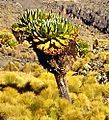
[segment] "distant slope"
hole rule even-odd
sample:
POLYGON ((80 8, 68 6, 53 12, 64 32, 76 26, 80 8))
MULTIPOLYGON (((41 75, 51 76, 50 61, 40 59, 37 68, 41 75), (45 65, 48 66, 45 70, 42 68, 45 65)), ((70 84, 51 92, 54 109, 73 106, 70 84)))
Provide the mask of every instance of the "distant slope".
POLYGON ((9 29, 11 27, 12 23, 16 21, 18 17, 22 12, 23 9, 21 5, 17 2, 13 2, 9 0, 10 1, 2 1, 0 0, 0 29, 6 28, 9 29))
POLYGON ((48 5, 49 1, 50 0, 0 0, 0 29, 7 28, 5 29, 10 29, 11 25, 15 22, 23 11, 24 10, 28 8, 33 9, 39 8, 43 9, 47 9, 45 8, 49 9, 51 6, 52 5, 48 5))
POLYGON ((16 0, 16 2, 19 2, 22 6, 24 9, 31 8, 38 8, 43 6, 43 1, 45 0, 16 0))
POLYGON ((69 6, 68 5, 67 12, 72 12, 74 16, 75 16, 82 20, 85 24, 94 26, 94 27, 99 29, 101 32, 105 33, 109 33, 109 1, 107 0, 77 0, 76 2, 72 2, 69 6))

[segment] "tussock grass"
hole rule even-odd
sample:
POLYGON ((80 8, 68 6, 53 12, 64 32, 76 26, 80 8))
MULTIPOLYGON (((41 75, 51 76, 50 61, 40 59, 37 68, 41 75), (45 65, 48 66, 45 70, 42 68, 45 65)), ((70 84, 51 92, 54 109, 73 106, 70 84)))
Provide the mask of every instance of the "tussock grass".
POLYGON ((101 84, 101 85, 96 82, 96 73, 92 72, 90 74, 89 72, 87 76, 80 75, 72 76, 72 71, 68 72, 66 77, 67 77, 70 90, 70 95, 72 99, 72 104, 68 103, 68 101, 63 99, 59 98, 58 94, 58 90, 56 85, 55 80, 53 75, 45 71, 41 73, 41 75, 36 78, 37 77, 34 77, 32 73, 26 74, 28 73, 18 72, 1 71, 0 74, 0 84, 6 85, 8 85, 0 91, 0 113, 4 119, 21 120, 40 120, 38 119, 45 120, 77 120, 75 119, 82 120, 92 119, 95 120, 104 120, 105 116, 109 116, 109 109, 108 111, 109 103, 107 98, 109 91, 109 84, 101 84), (20 93, 17 89, 10 86, 7 86, 10 84, 16 84, 19 88, 25 87, 26 82, 27 83, 30 82, 30 85, 33 91, 28 90, 24 92, 20 93), (39 94, 35 94, 34 90, 38 90, 43 86, 44 86, 47 85, 39 94))
POLYGON ((57 87, 55 79, 53 75, 45 70, 41 69, 39 65, 27 63, 22 69, 22 73, 21 71, 0 71, 0 117, 5 119, 4 120, 10 119, 13 120, 89 120, 87 119, 94 120, 104 120, 109 117, 109 99, 108 101, 109 93, 109 83, 103 84, 99 84, 97 81, 98 71, 90 71, 85 75, 73 75, 78 68, 83 69, 85 64, 87 64, 92 60, 96 59, 99 60, 106 61, 105 68, 104 66, 104 71, 107 72, 109 71, 109 67, 108 60, 109 52, 107 51, 108 52, 102 51, 104 52, 99 52, 96 54, 90 52, 83 57, 84 58, 80 58, 74 63, 73 67, 74 69, 68 72, 66 76, 68 82, 70 94, 73 103, 69 103, 67 100, 59 98, 58 90, 57 87))

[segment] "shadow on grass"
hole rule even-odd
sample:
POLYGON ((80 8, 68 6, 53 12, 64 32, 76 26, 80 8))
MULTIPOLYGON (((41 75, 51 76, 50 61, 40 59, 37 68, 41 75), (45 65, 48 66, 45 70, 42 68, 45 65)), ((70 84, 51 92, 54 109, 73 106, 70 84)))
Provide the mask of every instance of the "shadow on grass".
POLYGON ((16 89, 18 92, 19 93, 21 94, 25 92, 30 92, 30 91, 35 93, 35 95, 39 95, 43 89, 44 90, 49 86, 45 85, 43 86, 37 89, 38 90, 33 89, 31 85, 30 86, 30 82, 27 82, 24 87, 18 87, 17 84, 9 84, 3 85, 5 84, 0 84, 0 91, 3 91, 4 88, 9 87, 16 89))

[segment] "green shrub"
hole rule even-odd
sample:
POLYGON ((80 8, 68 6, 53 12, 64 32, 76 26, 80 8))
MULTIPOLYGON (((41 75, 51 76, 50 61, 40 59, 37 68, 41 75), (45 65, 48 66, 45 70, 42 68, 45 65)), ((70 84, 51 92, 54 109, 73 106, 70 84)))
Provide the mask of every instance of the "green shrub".
POLYGON ((87 42, 82 40, 79 40, 77 43, 77 45, 79 49, 80 55, 86 55, 89 51, 89 46, 87 42))

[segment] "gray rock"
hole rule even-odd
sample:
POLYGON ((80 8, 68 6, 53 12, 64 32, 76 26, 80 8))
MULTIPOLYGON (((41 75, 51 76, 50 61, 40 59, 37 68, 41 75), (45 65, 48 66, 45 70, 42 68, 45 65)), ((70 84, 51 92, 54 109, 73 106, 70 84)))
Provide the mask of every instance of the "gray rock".
POLYGON ((91 0, 80 0, 77 2, 72 2, 72 5, 67 7, 67 10, 69 10, 70 15, 71 13, 78 18, 80 18, 85 24, 94 26, 94 27, 98 28, 101 32, 105 33, 109 33, 109 2, 106 0, 93 0, 95 1, 91 0))

